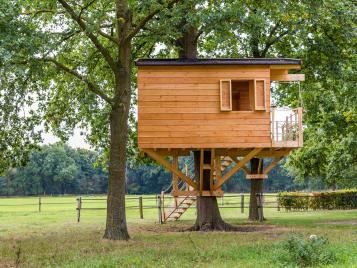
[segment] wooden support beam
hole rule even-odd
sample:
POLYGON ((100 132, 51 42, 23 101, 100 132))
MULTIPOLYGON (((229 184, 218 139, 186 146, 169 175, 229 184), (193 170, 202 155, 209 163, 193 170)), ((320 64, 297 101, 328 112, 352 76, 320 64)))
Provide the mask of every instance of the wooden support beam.
POLYGON ((172 165, 163 157, 151 149, 143 149, 143 151, 153 159, 155 160, 165 167, 165 168, 174 173, 180 178, 195 189, 198 189, 198 187, 197 183, 177 169, 174 169, 172 165))
POLYGON ((217 184, 219 180, 220 177, 221 179, 221 157, 220 155, 216 155, 215 158, 215 172, 216 176, 215 180, 216 178, 215 184, 217 184))
POLYGON ((211 164, 210 179, 210 191, 214 190, 213 189, 213 173, 215 169, 215 149, 211 149, 211 164))
MULTIPOLYGON (((173 190, 178 190, 178 176, 174 173, 172 173, 173 186, 173 190)), ((176 155, 174 155, 173 158, 172 166, 173 168, 178 170, 178 156, 176 155)))
POLYGON ((199 183, 199 187, 200 195, 202 194, 203 186, 203 178, 204 162, 204 149, 201 149, 200 152, 200 172, 199 183))
POLYGON ((240 161, 229 171, 221 178, 220 178, 218 183, 214 186, 214 189, 217 189, 242 167, 264 148, 255 148, 249 153, 240 161))
POLYGON ((174 191, 172 192, 172 196, 178 197, 179 196, 223 196, 224 194, 224 192, 220 189, 212 191, 207 190, 203 190, 201 194, 200 191, 195 190, 191 191, 190 190, 186 191, 174 191))
POLYGON ((305 74, 286 74, 284 75, 271 75, 270 79, 272 80, 270 81, 305 81, 305 74))
POLYGON ((267 179, 268 177, 268 175, 266 174, 247 174, 246 177, 246 179, 267 179))
MULTIPOLYGON (((250 169, 248 169, 245 165, 240 168, 247 174, 250 174, 251 173, 250 169)), ((230 157, 232 160, 233 161, 236 163, 238 163, 237 156, 234 156, 233 154, 231 155, 230 156, 230 157)))
POLYGON ((281 159, 283 159, 283 157, 276 157, 278 158, 274 158, 274 160, 264 169, 263 174, 266 175, 276 166, 281 159))
POLYGON ((258 173, 260 173, 262 165, 262 161, 263 163, 262 158, 259 158, 258 171, 258 173))
POLYGON ((245 165, 243 167, 242 165, 242 169, 247 175, 251 174, 250 168, 249 170, 245 165))

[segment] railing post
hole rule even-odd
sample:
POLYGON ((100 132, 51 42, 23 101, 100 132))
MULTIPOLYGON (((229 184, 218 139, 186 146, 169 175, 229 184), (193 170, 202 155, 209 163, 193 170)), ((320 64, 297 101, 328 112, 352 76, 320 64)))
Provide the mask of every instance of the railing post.
POLYGON ((82 198, 80 197, 78 198, 77 199, 77 209, 76 207, 77 213, 77 221, 79 224, 80 220, 81 212, 82 202, 82 198))
POLYGON ((241 213, 244 213, 244 194, 241 194, 241 213))
POLYGON ((140 219, 143 219, 143 199, 141 195, 139 198, 139 205, 140 219))
POLYGON ((42 205, 41 201, 41 197, 39 197, 38 209, 40 213, 41 211, 41 205, 42 205))
POLYGON ((298 108, 298 114, 299 124, 298 139, 299 139, 298 141, 300 148, 303 144, 303 129, 302 122, 303 112, 302 108, 298 108))

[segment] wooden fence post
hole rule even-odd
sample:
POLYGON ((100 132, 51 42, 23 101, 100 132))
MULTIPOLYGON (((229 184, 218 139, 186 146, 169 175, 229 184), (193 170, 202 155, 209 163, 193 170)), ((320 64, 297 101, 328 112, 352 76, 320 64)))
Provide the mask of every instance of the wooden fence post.
POLYGON ((39 212, 41 212, 41 205, 42 205, 41 201, 41 197, 39 197, 39 201, 38 206, 39 212))
POLYGON ((241 213, 244 213, 244 194, 241 194, 241 213))
POLYGON ((139 207, 140 215, 140 219, 143 219, 143 199, 141 195, 139 198, 139 207))
POLYGON ((163 223, 162 220, 161 203, 161 196, 159 195, 157 195, 157 199, 158 215, 158 220, 159 224, 162 224, 163 223))
POLYGON ((162 224, 165 220, 165 194, 163 190, 161 193, 160 203, 161 201, 161 211, 162 213, 161 220, 162 218, 161 222, 162 224))
POLYGON ((277 205, 277 211, 280 211, 280 204, 278 196, 276 199, 277 205))
POLYGON ((77 199, 77 221, 79 224, 80 220, 81 212, 82 202, 82 198, 80 197, 78 198, 77 199))

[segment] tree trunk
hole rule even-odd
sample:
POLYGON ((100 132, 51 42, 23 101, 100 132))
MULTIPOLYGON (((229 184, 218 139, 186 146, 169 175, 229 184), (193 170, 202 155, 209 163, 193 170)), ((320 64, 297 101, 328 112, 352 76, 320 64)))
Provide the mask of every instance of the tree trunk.
POLYGON ((114 240, 128 240, 129 236, 127 228, 125 206, 125 194, 126 172, 126 151, 128 136, 128 118, 130 106, 130 100, 131 94, 130 90, 131 68, 130 64, 131 62, 131 48, 130 43, 124 43, 120 49, 119 58, 118 71, 115 78, 116 83, 114 104, 111 111, 110 118, 110 155, 109 176, 108 191, 106 228, 104 238, 114 240))
MULTIPOLYGON (((190 229, 198 231, 211 231, 215 230, 222 231, 227 231, 232 230, 232 226, 224 222, 221 217, 216 196, 204 197, 197 196, 197 216, 195 225, 190 229)), ((195 151, 194 153, 195 173, 195 177, 199 185, 200 163, 200 151, 195 151)), ((210 190, 210 174, 211 170, 203 170, 203 190, 210 190)), ((211 164, 211 151, 204 151, 204 164, 211 164)))
MULTIPOLYGON (((249 216, 249 220, 256 221, 260 220, 259 219, 258 209, 257 194, 263 193, 263 179, 251 179, 250 182, 251 182, 250 197, 249 216)), ((260 170, 258 170, 259 166, 259 160, 258 158, 254 158, 250 160, 251 168, 251 173, 254 174, 261 174, 263 170, 263 161, 260 168, 260 170)))
POLYGON ((185 28, 187 30, 182 33, 182 35, 176 42, 179 52, 179 58, 184 59, 196 59, 198 54, 197 50, 198 34, 196 27, 195 27, 191 25, 186 25, 184 20, 181 26, 184 30, 185 28))

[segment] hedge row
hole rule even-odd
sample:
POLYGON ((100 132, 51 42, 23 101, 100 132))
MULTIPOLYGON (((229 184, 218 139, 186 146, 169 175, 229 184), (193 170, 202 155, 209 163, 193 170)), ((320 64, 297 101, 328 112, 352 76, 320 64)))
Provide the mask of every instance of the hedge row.
POLYGON ((357 209, 357 189, 352 190, 342 190, 330 192, 316 192, 312 193, 292 192, 283 192, 278 194, 278 202, 279 206, 284 208, 288 210, 306 210, 311 209, 315 210, 320 209, 357 209))

